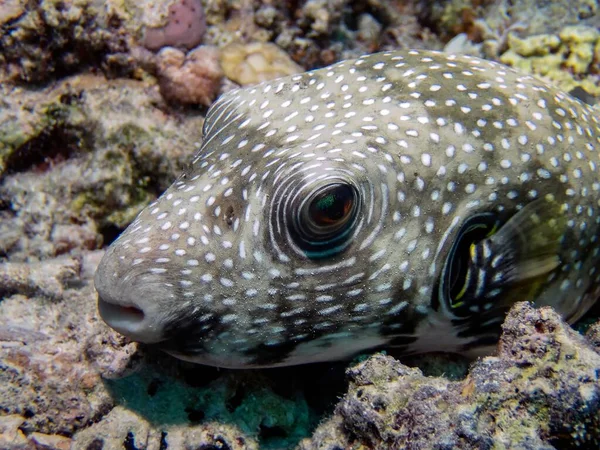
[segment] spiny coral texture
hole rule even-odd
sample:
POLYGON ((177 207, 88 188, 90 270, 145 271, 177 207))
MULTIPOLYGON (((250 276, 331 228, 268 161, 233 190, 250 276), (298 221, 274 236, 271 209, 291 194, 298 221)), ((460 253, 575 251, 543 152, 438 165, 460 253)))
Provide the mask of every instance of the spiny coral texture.
POLYGON ((128 34, 122 26, 124 16, 118 11, 117 2, 77 1, 42 0, 38 2, 11 0, 8 5, 8 13, 3 2, 0 17, 0 69, 7 74, 10 79, 21 81, 38 83, 57 76, 75 72, 83 67, 100 66, 109 71, 111 66, 127 67, 128 62, 107 59, 108 55, 116 55, 128 51, 128 34))
POLYGON ((475 363, 464 381, 451 382, 443 378, 424 377, 419 369, 408 367, 388 356, 376 355, 347 371, 351 387, 337 407, 334 417, 319 427, 311 440, 303 443, 302 448, 330 449, 364 445, 369 448, 446 449, 516 448, 531 449, 578 448, 597 448, 600 443, 600 356, 585 338, 574 331, 550 308, 535 309, 523 302, 513 308, 504 325, 498 356, 485 358, 475 363))
POLYGON ((140 77, 139 64, 132 52, 139 44, 156 51, 170 45, 187 51, 202 43, 223 47, 232 42, 274 42, 305 68, 312 68, 332 63, 336 60, 379 50, 401 47, 441 48, 438 39, 417 20, 418 2, 390 2, 378 0, 350 0, 291 2, 280 2, 244 0, 214 0, 202 2, 198 0, 44 0, 31 3, 26 0, 12 0, 3 3, 0 12, 0 69, 11 81, 43 83, 63 76, 90 70, 99 70, 111 76, 140 77))

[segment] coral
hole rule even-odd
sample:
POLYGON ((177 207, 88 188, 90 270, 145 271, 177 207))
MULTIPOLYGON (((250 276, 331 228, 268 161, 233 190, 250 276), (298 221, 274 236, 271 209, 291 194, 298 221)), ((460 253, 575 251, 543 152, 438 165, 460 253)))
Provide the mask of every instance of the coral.
POLYGON ((542 77, 566 91, 570 91, 578 87, 593 95, 599 95, 598 78, 600 59, 600 42, 598 28, 600 24, 599 7, 595 0, 554 1, 538 0, 529 0, 514 2, 503 0, 497 2, 473 0, 452 0, 442 4, 432 1, 426 14, 447 40, 458 33, 464 33, 465 38, 453 42, 449 49, 497 60, 526 72, 532 73, 542 77))
POLYGON ((474 22, 477 18, 482 17, 492 2, 489 0, 478 1, 468 0, 452 0, 445 2, 427 2, 427 9, 424 14, 430 22, 434 23, 444 39, 448 39, 462 33, 472 36, 477 33, 475 29, 474 22))
POLYGON ((358 25, 357 34, 357 39, 373 46, 377 44, 380 35, 382 30, 382 25, 370 14, 365 13, 358 16, 357 27, 358 25))
MULTIPOLYGON (((207 3, 207 21, 210 25, 204 42, 221 48, 233 42, 245 43, 250 42, 266 42, 272 39, 273 33, 266 28, 272 25, 279 26, 284 19, 278 10, 270 5, 255 5, 254 0, 218 0, 207 3), (270 11, 275 15, 261 14, 264 9, 270 11), (256 7, 258 11, 254 12, 256 7)), ((277 5, 282 8, 284 4, 277 5)))
POLYGON ((489 57, 496 57, 505 49, 502 44, 510 31, 517 31, 524 37, 542 34, 557 34, 563 27, 574 24, 593 25, 597 23, 598 3, 594 0, 562 0, 558 1, 536 0, 525 0, 517 2, 506 0, 452 0, 445 2, 425 2, 422 14, 446 40, 460 33, 466 33, 474 41, 484 40, 489 44, 489 51, 501 51, 497 54, 485 53, 489 57))
POLYGON ((151 50, 157 50, 167 46, 188 49, 196 47, 201 41, 203 36, 206 31, 206 21, 202 4, 200 0, 173 0, 162 18, 163 26, 148 27, 146 28, 142 42, 145 47, 151 50))
POLYGON ((253 84, 287 75, 301 72, 302 68, 292 61, 286 53, 282 51, 279 47, 271 43, 254 43, 245 45, 234 43, 222 48, 221 55, 221 65, 226 77, 241 85, 248 85, 253 84))
POLYGON ((570 91, 577 87, 581 87, 590 94, 595 95, 600 94, 597 72, 600 67, 600 34, 596 28, 587 26, 569 26, 564 28, 557 34, 547 34, 535 35, 524 38, 519 38, 511 34, 508 39, 508 50, 499 56, 500 61, 524 71, 538 75, 561 87, 564 91, 570 91))
POLYGON ((117 76, 140 77, 138 61, 130 55, 138 41, 155 51, 167 45, 188 49, 197 47, 207 29, 201 0, 108 0, 104 3, 93 0, 43 0, 31 3, 26 0, 11 0, 7 5, 3 4, 0 13, 0 69, 10 81, 44 83, 59 77, 92 70, 99 70, 112 77, 117 76))
POLYGON ((334 416, 318 428, 312 439, 304 441, 301 448, 343 448, 362 445, 368 448, 408 448, 412 449, 437 448, 477 449, 494 447, 539 449, 566 448, 597 448, 600 443, 600 417, 597 413, 600 403, 600 357, 585 339, 574 331, 550 308, 534 309, 526 303, 518 303, 511 311, 504 325, 498 356, 485 358, 473 364, 467 377, 460 381, 452 381, 442 378, 425 377, 419 369, 407 367, 390 357, 377 355, 349 369, 350 385, 348 392, 338 405, 334 416))
POLYGON ((215 47, 207 46, 200 46, 186 55, 181 51, 171 48, 165 48, 158 55, 158 76, 161 95, 167 100, 183 104, 200 104, 206 106, 210 106, 220 90, 223 73, 219 63, 219 51, 215 47))
POLYGON ((27 420, 23 417, 18 415, 8 415, 0 418, 0 448, 8 450, 28 450, 32 449, 39 450, 67 450, 71 449, 72 441, 70 438, 58 435, 50 435, 37 432, 33 432, 27 436, 18 428, 27 420))
POLYGON ((126 52, 129 46, 127 32, 123 26, 123 21, 126 16, 118 11, 111 2, 107 5, 103 2, 88 0, 69 1, 47 0, 36 2, 28 2, 24 0, 11 0, 6 11, 4 2, 0 19, 0 68, 12 79, 31 82, 41 82, 65 74, 73 73, 83 67, 95 66, 103 68, 107 72, 128 70, 129 61, 120 62, 116 59, 109 60, 109 56, 126 52))
POLYGON ((586 336, 595 348, 598 353, 600 353, 600 322, 598 322, 589 327, 587 331, 586 336))
POLYGON ((201 138, 202 117, 196 112, 175 116, 164 113, 166 108, 155 85, 144 82, 121 80, 107 81, 104 77, 83 76, 69 78, 43 90, 19 88, 0 83, 0 97, 4 106, 0 111, 0 200, 6 207, 0 210, 0 240, 4 255, 8 255, 16 262, 98 247, 104 239, 112 239, 120 229, 126 226, 145 204, 169 185, 197 146, 201 138))
POLYGON ((409 46, 437 48, 456 31, 466 32, 460 49, 480 40, 471 49, 494 58, 514 58, 514 64, 570 86, 571 80, 589 89, 598 71, 597 4, 591 0, 502 2, 471 0, 450 0, 446 2, 392 2, 383 0, 278 2, 270 0, 211 0, 193 14, 180 14, 198 0, 26 0, 6 0, 0 8, 0 363, 0 449, 127 448, 240 449, 291 448, 304 438, 300 448, 492 448, 598 448, 600 322, 590 325, 585 339, 576 334, 551 311, 517 304, 506 322, 498 356, 476 361, 470 368, 464 359, 446 356, 421 356, 399 362, 383 354, 364 359, 347 371, 351 387, 328 419, 307 439, 322 418, 331 413, 346 388, 341 363, 258 371, 218 370, 177 361, 151 347, 133 343, 106 327, 97 315, 92 278, 103 251, 95 250, 114 239, 142 208, 172 182, 201 141, 202 108, 176 108, 177 104, 209 105, 218 93, 233 87, 235 82, 250 83, 327 64, 361 53, 409 46), (185 53, 181 49, 165 48, 156 54, 141 46, 149 39, 151 49, 169 44, 193 49, 200 40, 218 47, 202 46, 185 53), (461 12, 439 26, 445 7, 461 12), (223 78, 218 59, 226 60, 228 78, 223 78), (433 35, 424 22, 438 28, 443 38, 433 35), (435 5, 437 16, 422 11, 435 5), (179 25, 169 19, 174 7, 179 25))
POLYGON ((314 0, 302 2, 253 2, 248 0, 228 1, 221 0, 207 3, 206 11, 208 27, 204 42, 222 48, 232 43, 240 44, 273 42, 287 53, 295 62, 308 69, 330 64, 340 59, 355 57, 363 53, 396 48, 416 47, 427 48, 441 48, 441 44, 433 33, 423 27, 417 17, 419 8, 412 2, 393 2, 378 0, 351 1, 347 0, 314 0))
MULTIPOLYGON (((400 48, 416 48, 441 49, 441 43, 439 39, 430 29, 425 26, 420 18, 421 14, 422 2, 393 2, 382 0, 368 0, 367 3, 370 14, 378 19, 382 26, 382 30, 379 36, 379 41, 377 46, 366 47, 369 52, 379 50, 392 50, 400 48)), ((357 39, 361 40, 361 29, 359 24, 357 39)))
POLYGON ((347 2, 344 0, 309 0, 304 5, 300 11, 299 26, 305 28, 310 28, 306 36, 310 38, 327 35, 334 29, 338 28, 347 2))

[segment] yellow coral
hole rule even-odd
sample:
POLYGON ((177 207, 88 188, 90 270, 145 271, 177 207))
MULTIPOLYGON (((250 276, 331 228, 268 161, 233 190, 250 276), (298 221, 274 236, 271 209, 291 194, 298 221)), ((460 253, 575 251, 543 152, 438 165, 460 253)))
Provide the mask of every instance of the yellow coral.
POLYGON ((592 63, 594 56, 594 48, 599 39, 600 34, 596 28, 581 26, 567 27, 560 32, 560 38, 569 48, 570 53, 565 63, 566 67, 570 68, 576 73, 586 73, 590 64, 592 63))
POLYGON ((500 56, 500 61, 523 71, 544 77, 564 90, 569 91, 578 86, 593 95, 600 95, 600 90, 591 74, 592 65, 600 61, 600 32, 595 28, 581 25, 564 27, 558 34, 543 34, 531 36, 522 39, 512 34, 508 36, 508 45, 509 49, 500 56))
POLYGON ((561 44, 561 38, 555 35, 547 34, 530 36, 524 39, 520 39, 513 34, 508 34, 508 47, 520 55, 525 57, 532 56, 543 56, 555 51, 561 44))
POLYGON ((304 70, 298 65, 281 49, 276 45, 271 43, 255 42, 249 44, 233 43, 222 49, 220 62, 226 77, 239 84, 244 85, 250 85, 284 76, 302 72, 304 70))

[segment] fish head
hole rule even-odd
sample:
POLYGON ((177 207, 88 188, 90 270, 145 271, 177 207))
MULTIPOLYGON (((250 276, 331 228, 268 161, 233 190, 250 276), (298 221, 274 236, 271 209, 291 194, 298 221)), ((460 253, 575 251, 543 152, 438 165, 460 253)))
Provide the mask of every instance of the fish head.
MULTIPOLYGON (((358 346, 352 340, 362 336, 360 347, 384 344, 379 328, 391 319, 374 316, 370 303, 400 312, 409 302, 398 304, 393 298, 410 299, 408 285, 401 297, 397 290, 399 272, 423 274, 413 288, 429 285, 429 259, 425 257, 395 261, 400 250, 394 241, 405 235, 404 246, 411 249, 422 228, 421 219, 409 210, 390 211, 390 195, 396 196, 397 172, 387 170, 389 156, 369 144, 370 137, 344 128, 360 129, 362 118, 347 118, 330 124, 327 106, 310 111, 315 102, 305 103, 298 99, 298 109, 284 107, 290 101, 274 92, 270 98, 263 92, 267 86, 277 92, 278 84, 267 85, 225 95, 210 111, 204 125, 204 143, 189 166, 159 199, 147 207, 110 247, 97 272, 96 287, 100 294, 99 309, 103 318, 118 331, 138 341, 157 344, 180 357, 219 366, 272 365, 309 340, 319 342, 295 356, 293 361, 310 360, 320 345, 322 359, 332 359, 332 353, 325 351, 338 339, 344 338, 342 356, 353 354, 358 346), (396 234, 381 233, 394 226, 396 234)), ((407 184, 420 183, 413 173, 407 175, 407 184)), ((435 253, 432 245, 422 244, 421 252, 435 253)), ((296 86, 302 80, 288 81, 296 86)))

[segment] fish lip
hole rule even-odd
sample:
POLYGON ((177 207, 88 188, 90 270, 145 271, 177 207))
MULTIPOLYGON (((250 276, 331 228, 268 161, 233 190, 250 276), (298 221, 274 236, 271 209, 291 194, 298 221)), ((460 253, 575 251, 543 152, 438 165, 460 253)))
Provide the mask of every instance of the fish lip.
POLYGON ((154 330, 153 326, 148 324, 148 319, 142 309, 133 304, 118 304, 106 300, 99 294, 97 306, 99 314, 103 321, 110 327, 119 333, 135 341, 146 343, 158 343, 164 339, 158 337, 154 330))
POLYGON ((118 304, 110 302, 105 300, 100 296, 98 298, 98 309, 100 314, 103 319, 108 315, 115 313, 119 313, 124 314, 128 317, 137 321, 142 321, 145 316, 144 311, 132 304, 118 304))

